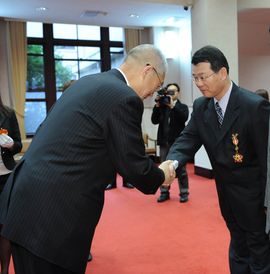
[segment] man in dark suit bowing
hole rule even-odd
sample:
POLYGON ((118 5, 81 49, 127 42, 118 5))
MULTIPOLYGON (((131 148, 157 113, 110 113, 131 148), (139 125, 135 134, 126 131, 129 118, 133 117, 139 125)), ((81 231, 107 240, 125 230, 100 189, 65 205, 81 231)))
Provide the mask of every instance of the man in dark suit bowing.
POLYGON ((269 113, 269 102, 251 92, 239 87, 230 80, 228 63, 223 53, 217 48, 210 46, 206 46, 197 51, 192 57, 193 71, 193 80, 204 96, 194 101, 191 119, 182 133, 170 149, 167 159, 178 160, 180 168, 188 161, 192 159, 197 150, 204 145, 209 157, 214 171, 221 213, 229 230, 231 238, 229 252, 230 269, 232 274, 270 274, 270 247, 269 240, 264 230, 266 218, 264 211, 264 201, 266 180, 268 127, 269 113))
POLYGON ((162 183, 169 185, 175 174, 172 163, 168 161, 158 167, 146 156, 144 144, 142 137, 141 124, 143 109, 143 99, 151 95, 162 85, 167 68, 166 60, 160 51, 152 45, 140 45, 130 51, 119 69, 113 69, 107 72, 83 77, 70 86, 56 103, 38 130, 27 152, 11 176, 1 197, 0 219, 3 224, 2 235, 11 241, 13 258, 16 274, 81 273, 85 272, 89 250, 95 229, 102 211, 104 200, 104 191, 107 185, 114 177, 117 172, 129 181, 135 187, 145 194, 154 194, 162 183))

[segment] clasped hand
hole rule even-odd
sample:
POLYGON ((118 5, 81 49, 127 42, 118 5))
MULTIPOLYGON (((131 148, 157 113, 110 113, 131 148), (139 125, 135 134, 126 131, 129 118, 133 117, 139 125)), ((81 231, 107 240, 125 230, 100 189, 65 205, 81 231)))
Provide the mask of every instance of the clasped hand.
POLYGON ((0 137, 0 146, 4 148, 11 148, 14 144, 14 142, 12 138, 6 134, 1 134, 0 137))
POLYGON ((172 160, 168 160, 163 162, 159 165, 160 170, 161 169, 162 169, 165 175, 165 179, 162 185, 168 187, 170 186, 175 178, 176 175, 172 160))

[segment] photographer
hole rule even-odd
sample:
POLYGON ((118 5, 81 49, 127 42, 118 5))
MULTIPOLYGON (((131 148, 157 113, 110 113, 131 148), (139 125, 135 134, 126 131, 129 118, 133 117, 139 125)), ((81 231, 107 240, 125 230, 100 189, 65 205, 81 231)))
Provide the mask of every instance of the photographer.
MULTIPOLYGON (((165 160, 171 145, 175 142, 174 141, 179 135, 185 127, 185 122, 187 121, 189 112, 187 105, 181 103, 178 98, 180 91, 179 87, 176 83, 172 83, 167 85, 164 89, 160 90, 155 100, 156 103, 153 109, 152 115, 151 119, 153 124, 159 124, 158 130, 157 143, 160 147, 160 159, 162 163, 165 160)), ((187 202, 189 193, 188 190, 188 178, 185 166, 181 170, 180 168, 177 175, 180 192, 180 202, 187 202)), ((169 187, 160 186, 161 194, 157 201, 162 202, 167 200, 170 198, 169 187)))

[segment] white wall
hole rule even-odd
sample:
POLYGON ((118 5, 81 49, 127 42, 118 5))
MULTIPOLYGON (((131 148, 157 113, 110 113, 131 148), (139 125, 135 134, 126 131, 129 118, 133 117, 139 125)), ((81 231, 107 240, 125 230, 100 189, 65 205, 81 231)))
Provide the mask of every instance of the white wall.
MULTIPOLYGON (((206 11, 209 6, 205 6, 205 1, 197 1, 196 6, 192 8, 193 16, 193 35, 193 51, 206 44, 211 43, 215 44, 223 50, 228 59, 230 66, 230 75, 233 80, 241 86, 254 91, 260 88, 266 89, 270 92, 270 82, 269 78, 270 72, 270 35, 269 31, 270 21, 268 25, 248 22, 238 22, 238 28, 233 27, 233 24, 225 23, 216 27, 214 21, 219 19, 213 14, 205 17, 206 11), (238 37, 238 42, 236 46, 232 41, 232 37, 223 37, 223 27, 227 33, 233 33, 233 37, 238 37), (203 30, 208 28, 210 24, 210 29, 205 33, 203 30), (195 25, 199 31, 194 30, 195 25), (231 31, 227 30, 231 27, 231 31), (201 19, 200 15, 204 16, 201 19), (212 18, 211 22, 208 21, 212 18)), ((173 59, 168 59, 169 69, 168 73, 165 79, 165 84, 172 82, 176 82, 180 85, 182 93, 181 100, 189 106, 191 113, 193 100, 202 95, 191 81, 191 50, 189 47, 191 43, 191 28, 190 24, 179 29, 179 38, 175 43, 179 45, 180 56, 173 59)), ((147 132, 151 138, 156 138, 157 127, 151 123, 151 115, 155 100, 151 98, 144 101, 145 108, 142 125, 143 131, 147 132)), ((165 28, 150 28, 147 36, 148 42, 158 45, 158 37, 165 28)), ((270 5, 270 0, 264 1, 238 0, 238 9, 255 8, 252 6, 261 3, 270 5)), ((221 5, 212 0, 207 1, 210 6, 221 5)), ((223 8, 223 12, 229 10, 226 5, 230 3, 222 2, 223 8)), ((227 17, 226 22, 230 22, 231 15, 227 11, 227 17)))
MULTIPOLYGON (((171 41, 165 41, 167 42, 166 46, 171 49, 176 46, 177 52, 177 56, 174 58, 167 58, 168 66, 168 72, 165 78, 164 85, 167 85, 168 83, 175 82, 179 84, 181 90, 180 99, 181 101, 191 107, 193 102, 192 90, 191 69, 191 31, 190 20, 180 27, 175 28, 164 28, 160 27, 149 29, 150 35, 150 43, 154 43, 157 47, 162 47, 161 40, 162 42, 164 31, 169 30, 174 30, 176 34, 175 40, 171 41)), ((154 101, 155 95, 151 98, 147 98, 144 102, 144 113, 142 123, 142 130, 147 133, 153 139, 157 139, 157 130, 158 126, 152 124, 151 119, 152 110, 154 106, 155 102, 154 101)))

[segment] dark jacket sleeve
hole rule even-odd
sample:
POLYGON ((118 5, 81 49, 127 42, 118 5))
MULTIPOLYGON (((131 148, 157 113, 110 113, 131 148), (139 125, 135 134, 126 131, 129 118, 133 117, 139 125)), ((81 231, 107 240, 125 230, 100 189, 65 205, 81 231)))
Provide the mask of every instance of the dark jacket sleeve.
POLYGON ((181 103, 178 100, 175 106, 171 111, 171 115, 174 115, 177 122, 184 125, 188 118, 189 112, 187 105, 181 103))
POLYGON ((14 111, 12 110, 11 109, 5 120, 2 126, 4 128, 8 130, 8 135, 13 139, 14 143, 13 147, 9 148, 1 148, 1 153, 3 161, 6 167, 10 170, 14 169, 15 163, 13 156, 21 151, 22 147, 21 137, 18 122, 14 111))
POLYGON ((179 164, 180 167, 185 165, 185 164, 193 159, 195 154, 200 147, 201 147, 202 143, 197 127, 196 123, 196 119, 195 119, 198 107, 197 106, 197 102, 195 101, 193 105, 193 110, 190 121, 189 121, 187 125, 180 135, 175 141, 173 145, 171 147, 167 156, 167 160, 178 160, 179 164))
POLYGON ((267 148, 265 144, 269 143, 268 142, 269 117, 269 113, 270 107, 269 102, 265 100, 261 100, 254 112, 254 118, 252 121, 252 126, 250 132, 251 137, 252 135, 251 141, 258 158, 261 169, 261 174, 263 178, 264 185, 262 187, 263 192, 265 192, 265 186, 267 179, 267 148))
POLYGON ((133 96, 122 100, 122 101, 110 114, 107 120, 106 142, 114 165, 119 174, 133 184, 137 189, 146 194, 154 194, 165 179, 163 171, 157 167, 155 163, 146 155, 145 148, 142 136, 141 126, 143 109, 143 104, 140 98, 133 96))
POLYGON ((9 131, 9 136, 13 139, 14 143, 13 147, 10 149, 9 150, 12 155, 16 154, 20 152, 22 148, 22 145, 20 131, 17 119, 14 111, 12 111, 9 118, 9 122, 10 126, 9 131))
POLYGON ((158 124, 160 123, 161 107, 158 107, 155 105, 152 112, 151 119, 151 120, 153 124, 158 124))

